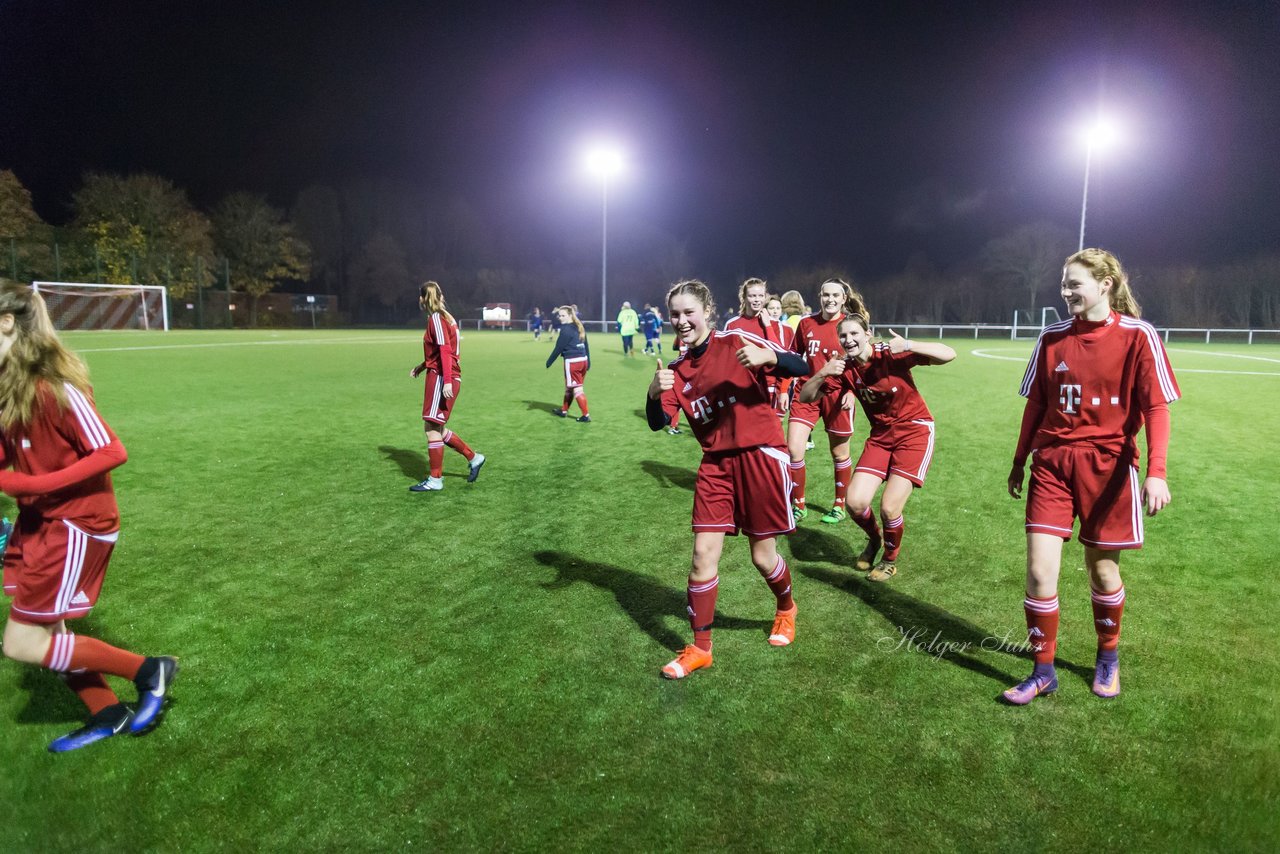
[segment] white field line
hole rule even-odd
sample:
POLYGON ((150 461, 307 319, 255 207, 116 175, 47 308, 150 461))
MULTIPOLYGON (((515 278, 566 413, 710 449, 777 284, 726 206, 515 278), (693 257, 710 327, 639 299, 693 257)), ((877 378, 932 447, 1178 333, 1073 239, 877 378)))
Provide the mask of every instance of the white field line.
MULTIPOLYGON (((1243 371, 1179 368, 1175 369, 1177 374, 1193 373, 1202 374, 1218 374, 1252 376, 1280 376, 1280 371, 1267 372, 1257 371, 1243 371)), ((1280 363, 1280 360, 1263 357, 1249 356, 1227 353, 1211 353, 1193 350, 1178 349, 1170 352, 1175 352, 1240 358, 1280 363)), ((1007 356, 997 355, 989 351, 978 349, 970 350, 972 355, 989 359, 1020 362, 1025 364, 1026 357, 1007 356)))
POLYGON ((265 340, 233 342, 152 345, 121 347, 87 348, 75 348, 76 353, 90 353, 159 350, 215 348, 228 347, 302 345, 341 343, 364 343, 379 344, 388 343, 403 344, 407 341, 421 340, 419 335, 405 338, 382 337, 370 338, 336 338, 301 340, 265 340))

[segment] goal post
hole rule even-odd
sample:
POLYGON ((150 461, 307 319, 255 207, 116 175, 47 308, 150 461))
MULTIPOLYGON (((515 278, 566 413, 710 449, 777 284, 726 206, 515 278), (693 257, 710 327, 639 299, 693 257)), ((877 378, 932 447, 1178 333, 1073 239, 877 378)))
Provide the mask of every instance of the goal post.
POLYGON ((169 316, 166 287, 155 285, 129 285, 38 281, 32 283, 32 288, 41 294, 47 305, 55 328, 62 330, 83 330, 128 329, 169 331, 169 316))
POLYGON ((1059 322, 1061 318, 1055 307, 1042 307, 1036 311, 1025 309, 1018 309, 1014 312, 1011 330, 1011 340, 1017 340, 1023 338, 1037 338, 1043 328, 1053 323, 1059 322), (1038 320, 1035 316, 1038 311, 1038 320))

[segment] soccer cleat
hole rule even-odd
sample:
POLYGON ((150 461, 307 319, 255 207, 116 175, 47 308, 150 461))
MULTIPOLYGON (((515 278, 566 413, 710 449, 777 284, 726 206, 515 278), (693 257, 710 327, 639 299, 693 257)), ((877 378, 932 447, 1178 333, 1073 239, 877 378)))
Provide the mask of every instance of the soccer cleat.
POLYGON ((443 489, 443 483, 442 478, 434 477, 429 477, 422 481, 409 487, 409 491, 414 492, 438 491, 443 489))
POLYGON ((845 519, 847 516, 845 509, 840 506, 834 506, 819 520, 823 523, 830 524, 837 524, 845 519))
POLYGON ((667 433, 671 435, 681 435, 683 431, 678 428, 674 427, 667 427, 667 433))
POLYGON ((1113 657, 1108 660, 1099 655, 1095 668, 1095 674, 1092 686, 1093 693, 1102 698, 1112 698, 1120 694, 1119 668, 1118 658, 1113 657))
POLYGON ((562 409, 560 410, 553 410, 553 414, 561 418, 567 418, 568 414, 567 410, 562 409))
POLYGON ((896 562, 882 559, 867 576, 867 581, 878 582, 882 582, 894 577, 897 573, 897 569, 896 562))
POLYGON ((677 658, 670 662, 661 669, 662 676, 668 679, 681 679, 689 675, 694 671, 711 665, 713 660, 711 651, 702 649, 693 645, 687 645, 677 658))
POLYGON ((486 458, 483 454, 476 453, 473 458, 469 462, 469 472, 467 478, 467 482, 475 482, 479 475, 481 467, 485 464, 486 458))
POLYGON ((1027 705, 1037 696, 1050 694, 1057 690, 1058 682, 1055 672, 1051 672, 1046 676, 1038 676, 1034 673, 1016 686, 1002 692, 1003 699, 1012 705, 1027 705))
POLYGON ((785 646, 791 644, 795 638, 795 619, 798 608, 793 604, 789 610, 785 611, 778 610, 775 614, 775 619, 768 640, 769 644, 775 646, 785 646))
POLYGON ((7 546, 7 543, 13 529, 13 523, 6 517, 0 520, 0 554, 2 554, 7 546))
POLYGON ((589 415, 582 415, 576 419, 577 422, 584 423, 590 423, 592 419, 589 415))
POLYGON ((116 703, 105 708, 93 715, 85 725, 67 734, 53 740, 48 746, 49 752, 60 753, 78 749, 123 732, 134 717, 134 712, 122 703, 116 703))
POLYGON ((159 724, 168 694, 179 670, 178 660, 173 657, 147 657, 134 680, 139 694, 137 708, 129 727, 131 732, 136 735, 143 734, 159 724))
POLYGON ((793 502, 792 510, 795 521, 799 522, 805 519, 808 514, 808 512, 804 504, 797 502, 793 502))
POLYGON ((811 440, 806 441, 806 450, 813 450, 815 447, 815 443, 811 440))
POLYGON ((869 542, 863 552, 856 558, 855 565, 858 570, 863 571, 867 571, 871 570, 875 563, 875 559, 882 545, 882 540, 879 539, 869 540, 869 542))

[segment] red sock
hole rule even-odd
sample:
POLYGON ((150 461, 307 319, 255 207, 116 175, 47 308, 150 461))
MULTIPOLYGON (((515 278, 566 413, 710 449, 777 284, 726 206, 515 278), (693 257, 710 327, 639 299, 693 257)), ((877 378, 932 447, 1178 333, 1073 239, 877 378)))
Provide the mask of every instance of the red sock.
POLYGON ((892 520, 884 518, 882 513, 884 550, 883 560, 892 562, 897 559, 899 550, 902 542, 905 527, 903 517, 900 516, 892 520))
POLYGON ((1047 598, 1036 598, 1028 595, 1024 601, 1024 609, 1028 631, 1028 642, 1033 650, 1035 663, 1039 665, 1048 665, 1052 666, 1056 652, 1056 640, 1059 622, 1059 601, 1057 595, 1047 598))
POLYGON ((689 580, 687 593, 689 618, 694 637, 694 645, 703 650, 708 651, 712 649, 711 632, 718 590, 718 575, 707 582, 699 583, 689 580))
POLYGON ((87 708, 91 716, 96 714, 103 709, 120 702, 118 697, 107 684, 100 673, 91 672, 59 674, 69 688, 74 691, 87 708))
POLYGON ((792 583, 789 568, 782 556, 778 555, 776 565, 770 571, 760 570, 761 574, 777 599, 777 610, 782 611, 790 610, 794 605, 792 597, 792 583))
POLYGON ((870 540, 877 543, 882 542, 881 532, 877 522, 875 514, 868 507, 863 509, 862 514, 851 514, 853 520, 867 535, 870 540))
POLYGON ((439 478, 442 477, 443 461, 443 442, 428 442, 429 473, 431 477, 439 478))
POLYGON ((670 422, 670 427, 674 429, 678 429, 679 425, 680 415, 680 410, 677 410, 675 415, 672 418, 670 422))
POLYGON ((443 434, 443 440, 445 445, 461 454, 469 461, 475 456, 474 451, 462 440, 450 430, 445 430, 443 434))
POLYGON ((582 415, 589 416, 588 404, 585 392, 580 389, 575 396, 580 409, 581 409, 582 415))
POLYGON ((789 470, 793 482, 792 495, 791 497, 794 504, 802 509, 805 505, 806 479, 806 471, 805 460, 797 461, 793 461, 789 463, 789 470))
POLYGON ((566 389, 562 407, 562 411, 567 413, 574 399, 573 389, 566 389))
POLYGON ((832 507, 844 507, 846 503, 847 493, 852 470, 852 462, 850 458, 834 461, 835 496, 832 507))
POLYGON ((71 633, 54 634, 48 651, 41 663, 43 667, 59 672, 80 671, 90 671, 118 676, 132 680, 145 660, 144 657, 112 646, 96 639, 71 633))
POLYGON ((1120 633, 1125 598, 1125 590, 1123 584, 1119 589, 1110 593, 1101 593, 1095 590, 1090 591, 1095 627, 1098 638, 1098 651, 1117 649, 1120 633))

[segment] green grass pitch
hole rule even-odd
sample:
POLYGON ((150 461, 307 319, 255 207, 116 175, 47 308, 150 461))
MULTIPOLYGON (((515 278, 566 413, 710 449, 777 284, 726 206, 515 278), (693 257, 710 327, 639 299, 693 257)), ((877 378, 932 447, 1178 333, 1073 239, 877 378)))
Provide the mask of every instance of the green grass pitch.
MULTIPOLYGON (((1031 665, 1000 642, 1022 639, 1023 506, 1004 491, 1022 405, 1016 394, 1030 342, 954 340, 956 362, 915 371, 939 427, 929 484, 910 500, 900 576, 872 586, 847 566, 864 542, 851 522, 832 529, 811 516, 782 546, 792 565, 799 613, 797 643, 781 650, 765 644, 773 602, 740 540, 730 539, 722 564, 715 666, 675 684, 657 674, 688 636, 684 599, 696 440, 647 430, 642 401, 654 362, 622 359, 617 336, 593 335, 588 391, 594 424, 555 419, 563 371, 542 368, 551 344, 521 333, 464 333, 464 389, 450 427, 489 458, 479 482, 467 485, 462 457, 446 450, 444 492, 412 495, 406 488, 425 474, 420 385, 407 375, 421 355, 414 331, 79 333, 66 336, 90 363, 100 410, 128 446, 130 462, 115 474, 124 527, 100 604, 81 630, 139 651, 180 655, 183 669, 166 722, 147 738, 120 737, 58 757, 44 746, 80 721, 78 701, 50 674, 5 660, 0 665, 2 850, 788 850, 1275 850, 1280 847, 1276 510, 1280 500, 1280 346, 1171 346, 1184 399, 1174 405, 1170 473, 1174 505, 1147 524, 1147 548, 1121 560, 1128 596, 1122 648, 1123 695, 1108 703, 1089 693, 1095 642, 1079 544, 1067 546, 1061 587, 1060 692, 1020 709, 996 701, 1031 665)), ((822 437, 809 456, 810 503, 825 510, 833 487, 822 437)))

